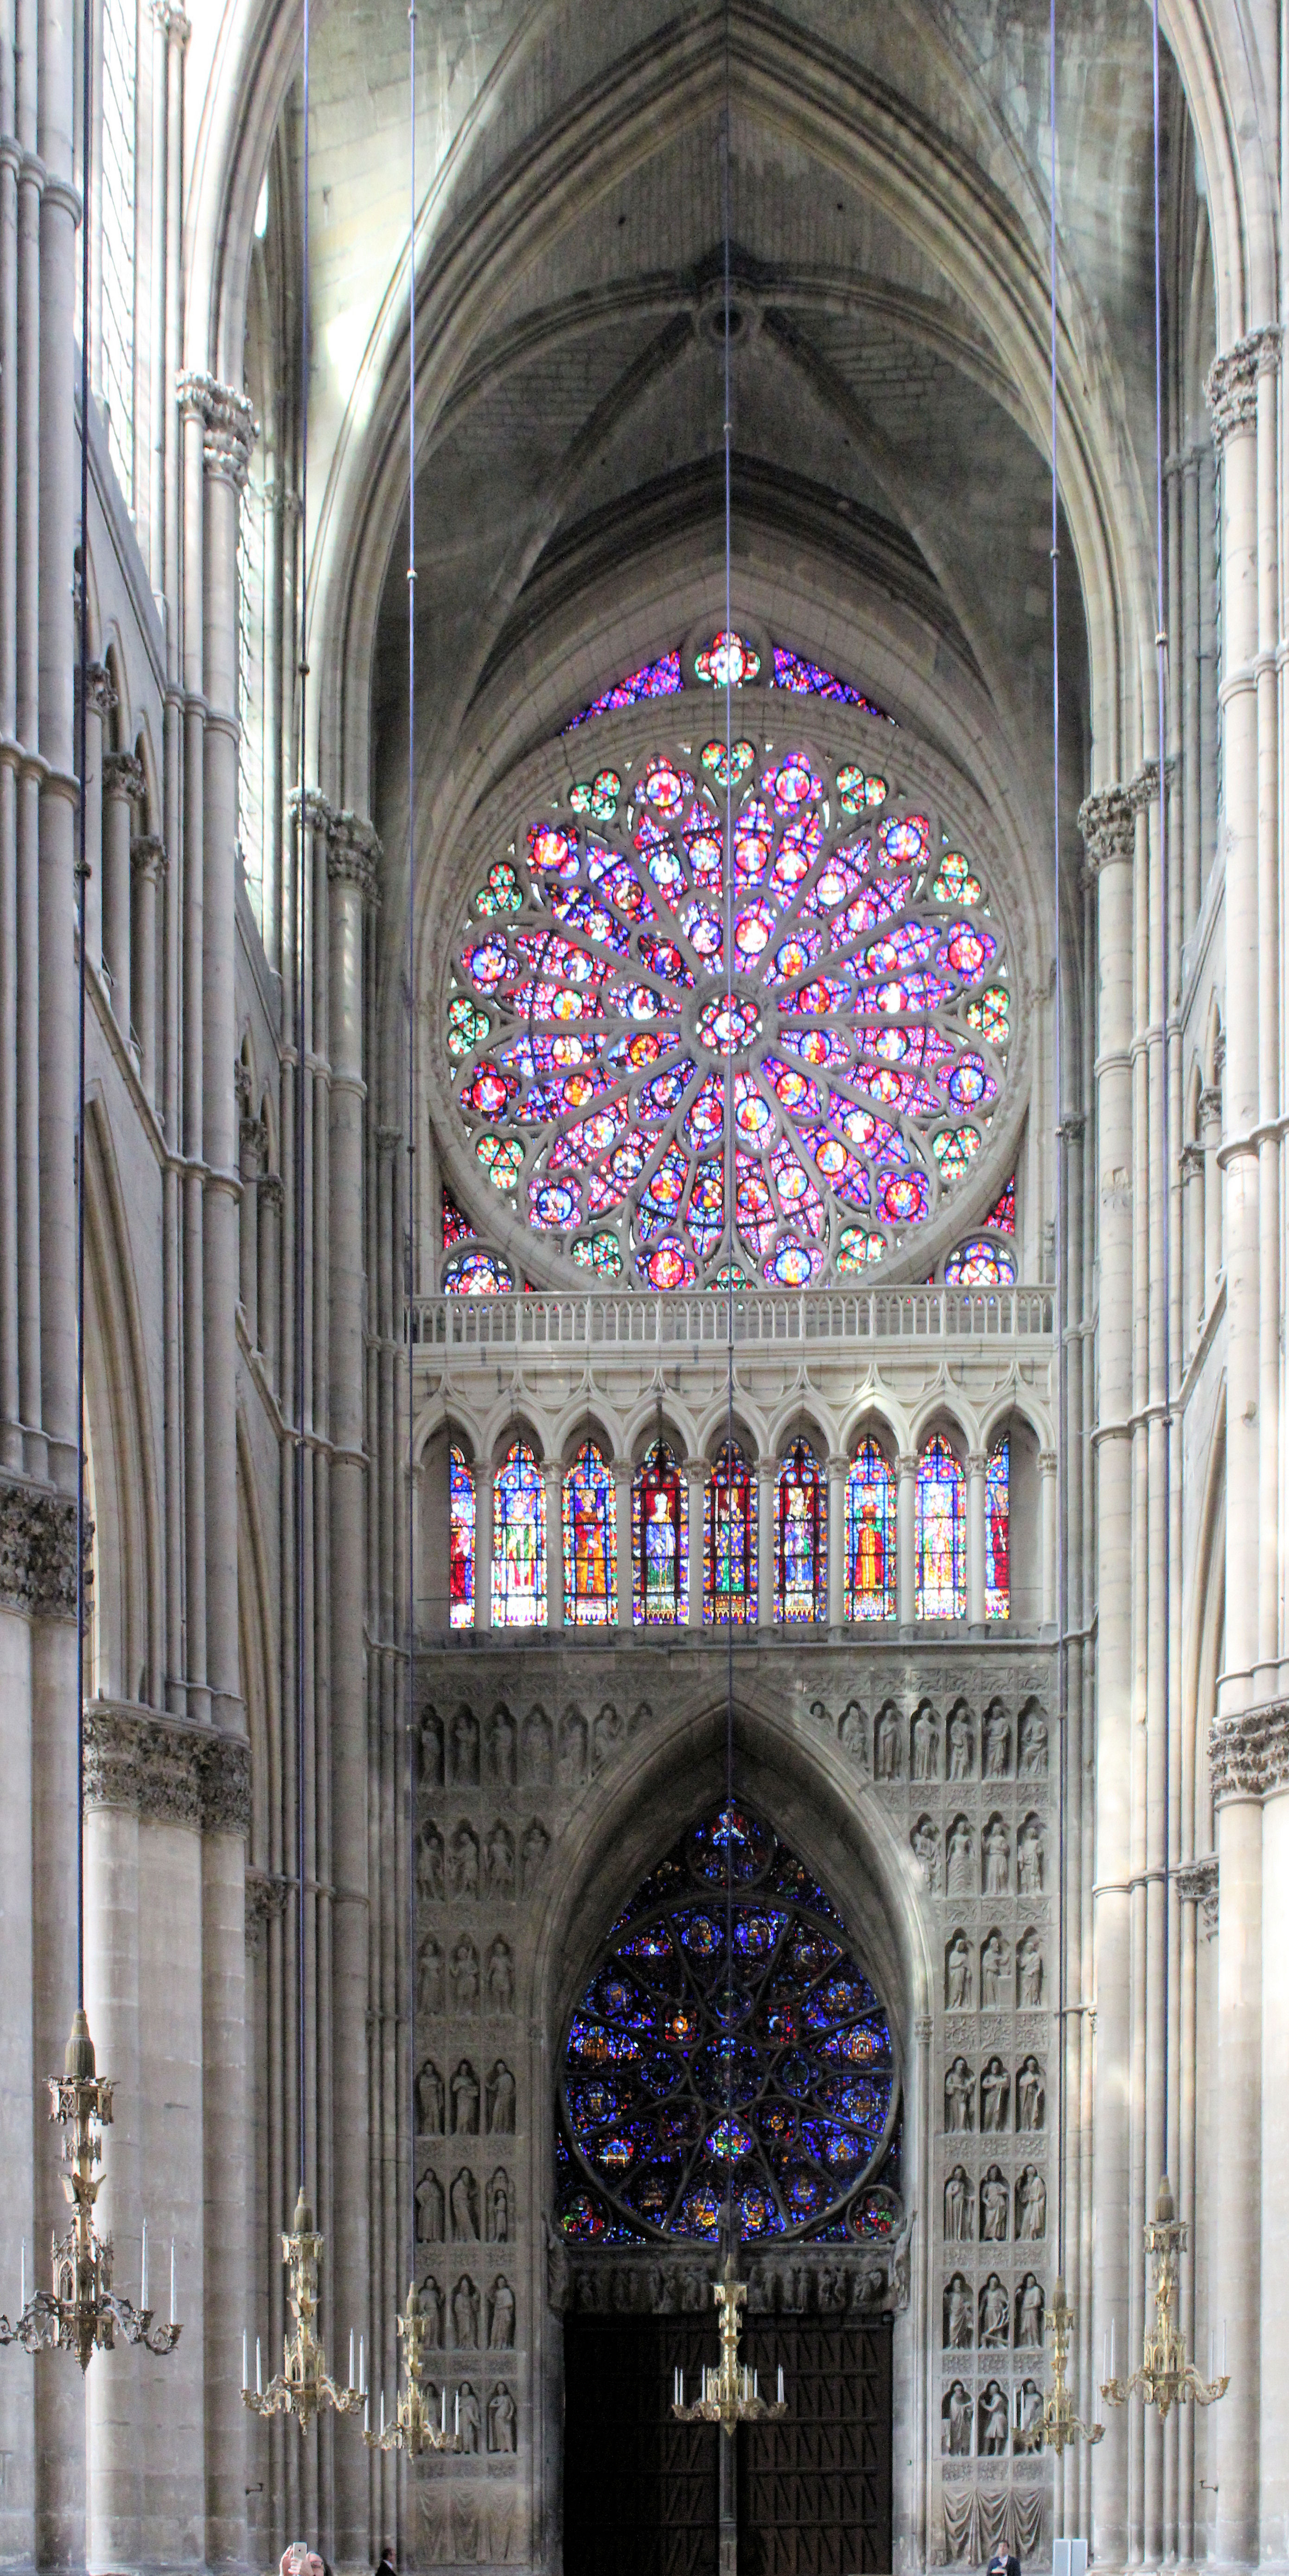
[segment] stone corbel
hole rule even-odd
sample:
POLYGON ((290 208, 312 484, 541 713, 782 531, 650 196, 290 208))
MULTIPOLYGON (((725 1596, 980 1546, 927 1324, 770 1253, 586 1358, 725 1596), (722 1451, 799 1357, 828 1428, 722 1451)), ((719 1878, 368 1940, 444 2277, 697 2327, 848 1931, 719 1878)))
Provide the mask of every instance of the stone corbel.
POLYGON ((102 763, 102 780, 104 796, 125 797, 135 806, 142 801, 145 793, 146 781, 143 765, 133 753, 122 751, 106 751, 102 763))
POLYGON ((204 462, 213 478, 227 480, 239 495, 248 480, 250 457, 260 426, 249 400, 242 393, 201 372, 186 371, 177 378, 177 396, 181 411, 201 418, 204 424, 204 462))
POLYGON ((0 1481, 0 1607, 34 1617, 73 1620, 76 1612, 76 1501, 33 1484, 0 1481))
POLYGON ((1205 383, 1205 394, 1212 422, 1214 441, 1220 451, 1229 438, 1253 426, 1256 418, 1258 376, 1279 367, 1282 330, 1274 323, 1249 333, 1212 361, 1205 383))
POLYGON ((1094 874, 1104 867, 1117 862, 1132 862, 1135 844, 1135 824, 1131 792, 1118 785, 1112 785, 1082 801, 1078 813, 1078 827, 1083 838, 1089 871, 1094 874))
POLYGON ((290 1889, 290 1881, 248 1866, 245 1878, 245 1941, 248 1949, 257 1950, 262 1946, 264 1933, 270 1920, 284 1913, 290 1889))
POLYGON ((103 720, 114 712, 118 704, 117 692, 106 666, 100 663, 91 663, 86 673, 86 712, 95 713, 103 720))
POLYGON ((202 1831, 246 1834, 250 1820, 250 1755, 247 1740, 128 1703, 97 1701, 87 1707, 85 1719, 85 1808, 125 1808, 145 1820, 190 1825, 202 1831))
POLYGON ((1219 1865, 1217 1853, 1213 1853, 1177 1870, 1175 1880, 1178 1893, 1183 1902, 1195 1903, 1202 1916, 1206 1938, 1212 1938, 1218 1928, 1219 1906, 1219 1865))
POLYGON ((381 842, 372 825, 346 809, 333 816, 329 834, 328 873, 331 882, 352 884, 358 888, 365 902, 374 907, 379 904, 378 868, 383 855, 381 842))
MULTIPOLYGON (((1160 765, 1157 758, 1151 758, 1143 763, 1129 783, 1126 793, 1134 814, 1144 810, 1158 800, 1160 765)), ((1174 755, 1167 755, 1164 764, 1165 783, 1171 788, 1176 770, 1176 761, 1174 755)))
POLYGON ((168 862, 164 844, 160 836, 153 834, 134 835, 131 842, 131 863, 134 873, 141 881, 156 884, 165 874, 168 862))

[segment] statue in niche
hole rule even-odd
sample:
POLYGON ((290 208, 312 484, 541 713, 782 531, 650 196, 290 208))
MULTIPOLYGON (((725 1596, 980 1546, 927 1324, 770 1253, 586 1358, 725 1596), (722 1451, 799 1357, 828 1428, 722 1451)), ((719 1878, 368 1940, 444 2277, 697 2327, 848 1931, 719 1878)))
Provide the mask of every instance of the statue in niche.
POLYGON ((477 1838, 468 1823, 462 1821, 453 1836, 449 1860, 449 1877, 450 1893, 454 1899, 477 1898, 479 1890, 479 1858, 477 1838))
POLYGON ((959 2055, 948 2067, 945 2078, 945 2126, 950 2133, 964 2133, 972 2130, 974 2114, 974 2079, 965 2059, 959 2055))
POLYGON ((888 1706, 879 1715, 875 1733, 875 1777, 880 1781, 894 1781, 899 1775, 899 1720, 896 1712, 888 1706))
POLYGON ((443 2134, 445 2105, 443 2077, 432 2060, 427 2058, 421 2066, 416 2083, 418 2122, 418 2129, 421 2134, 443 2134))
POLYGON ((452 1992, 454 2008, 459 2012, 475 2010, 479 1999, 479 1968, 478 1955, 472 1940, 464 1936, 455 1946, 452 1956, 452 1992))
POLYGON ((955 2380, 951 2385, 944 2404, 944 2441, 948 2456, 963 2457, 970 2455, 971 2402, 966 2389, 960 2380, 955 2380))
POLYGON ((536 1784, 549 1783, 552 1777, 552 1737, 550 1721, 542 1710, 536 1708, 526 1718, 523 1731, 524 1763, 525 1778, 536 1784))
POLYGON ((513 2290, 500 2272, 495 2278, 489 2298, 488 2317, 488 2346, 494 2350, 507 2350, 513 2348, 515 2335, 515 2302, 513 2290))
POLYGON ((585 1721, 576 1709, 571 1708, 565 1712, 560 1731, 559 1774, 561 1782, 571 1785, 582 1782, 586 1771, 586 1732, 585 1721))
POLYGON ((459 1786, 477 1786, 479 1781, 479 1732, 477 1720, 469 1709, 462 1707, 457 1714, 454 1730, 454 1781, 459 1786))
POLYGON ((507 2015, 513 2010, 513 1961, 509 1944, 499 1935, 494 1941, 488 1954, 487 1973, 488 2004, 491 2012, 502 2016, 507 2015))
POLYGON ((1008 2406, 1006 2394, 996 2381, 991 2381, 983 2394, 980 2405, 980 2451, 985 2456, 999 2456, 1006 2453, 1008 2445, 1008 2406))
POLYGON ((1010 1839, 1002 1818, 996 1814, 988 1821, 982 1843, 984 1894, 989 1895, 1001 1895, 1007 1892, 1009 1883, 1010 1839))
POLYGON ((436 2175, 431 2169, 423 2175, 415 2188, 417 2241, 423 2243, 439 2243, 443 2241, 444 2217, 444 2203, 442 2187, 436 2175))
POLYGON ((517 2413, 514 2400, 505 2382, 498 2382, 488 2404, 487 2417, 487 2443, 490 2452, 513 2454, 517 2446, 517 2413))
POLYGON ((1023 2384, 1021 2396, 1021 2419, 1020 2428, 1023 2433, 1031 2433, 1038 2424, 1042 2413, 1042 2397, 1037 2385, 1028 2378, 1023 2384))
POLYGON ((1000 2168, 995 2164, 988 2169, 981 2186, 981 2242, 986 2243, 1002 2243, 1007 2240, 1009 2211, 1009 2190, 1000 2168))
POLYGON ((465 2135, 479 2133, 480 2088, 477 2076, 469 2061, 463 2058, 458 2066, 451 2083, 453 2133, 465 2135))
POLYGON ((1020 2009, 1029 2010, 1042 2008, 1043 1968, 1041 1943, 1035 1931, 1031 1930, 1024 1935, 1017 1952, 1018 2004, 1020 2009))
POLYGON ((932 1893, 939 1893, 941 1884, 941 1858, 939 1833, 929 1816, 923 1815, 911 1833, 910 1840, 912 1850, 922 1869, 927 1885, 932 1893))
POLYGON ((990 2060, 983 2073, 981 2081, 982 2111, 981 2127, 983 2133, 996 2134, 1006 2131, 1009 2090, 1009 2079, 1001 2060, 995 2055, 990 2060))
POLYGON ((971 1776, 973 1755, 973 1738, 970 1718, 965 1709, 958 1707, 951 1714, 948 1725, 948 1777, 951 1782, 965 1781, 971 1776))
POLYGON ((511 2223, 511 2204, 509 2179, 504 2169, 499 2168, 494 2173, 488 2188, 487 2216, 489 2241, 502 2245, 510 2241, 511 2223))
POLYGON ((504 1901, 513 1897, 515 1882, 515 1866, 513 1838, 504 1823, 498 1818, 488 1838, 485 1854, 488 1893, 504 1901))
POLYGON ((1040 2068, 1036 2057, 1030 2055, 1025 2058, 1018 2072, 1017 2089, 1018 2128, 1023 2131, 1037 2131, 1043 2129, 1045 2117, 1045 2095, 1040 2068))
POLYGON ((944 2199, 944 2233, 947 2242, 970 2242, 973 2236, 973 2199, 966 2169, 959 2163, 946 2178, 944 2199))
POLYGON ((915 1716, 912 1729, 912 1760, 911 1777, 916 1781, 930 1781, 938 1778, 939 1760, 939 1730, 930 1708, 922 1707, 915 1716))
POLYGON ((971 1951, 964 1934, 959 1931, 951 1939, 946 1952, 946 2006, 950 2011, 971 2009, 971 1951))
POLYGON ((1010 1960, 1010 1948, 996 1928, 988 1934, 981 1950, 981 2008, 986 2012, 1001 2009, 1003 1980, 1010 1960))
POLYGON ((1024 2275, 1017 2303, 1015 2341, 1019 2349, 1041 2349, 1043 2341, 1045 2304, 1043 2290, 1031 2271, 1024 2275))
POLYGON ((514 1786, 516 1777, 516 1728, 509 1713, 504 1706, 497 1708, 492 1720, 491 1743, 492 1776, 498 1786, 514 1786))
POLYGON ((839 1738, 842 1751, 862 1769, 867 1767, 865 1724, 862 1711, 854 1700, 847 1704, 840 1723, 839 1738))
POLYGON ((946 2347, 954 2349, 970 2349, 973 2337, 972 2297, 965 2279, 961 2273, 955 2273, 948 2283, 945 2296, 944 2340, 946 2347))
POLYGON ((549 1837, 539 1820, 533 1818, 523 1839, 521 1855, 521 1890, 525 1895, 530 1891, 541 1871, 549 1846, 549 1837))
POLYGON ((1048 1768, 1048 1733, 1046 1724, 1038 1709, 1030 1707, 1023 1713, 1020 1724, 1018 1776, 1022 1779, 1032 1779, 1046 1776, 1048 1768))
POLYGON ((479 2241, 478 2189, 473 2175, 463 2166, 453 2180, 449 2198, 452 2241, 460 2243, 479 2241))
POLYGON ((1044 1867, 1043 1835, 1038 1819, 1032 1815, 1027 1817, 1018 1834, 1017 1853, 1018 1892, 1023 1896, 1039 1896, 1043 1891, 1044 1867))
POLYGON ((619 1711, 606 1704, 598 1712, 591 1729, 592 1769, 597 1770, 607 1761, 626 1733, 626 1722, 619 1711))
POLYGON ((1028 2242, 1045 2237, 1046 2221, 1046 2185, 1036 2166, 1029 2166, 1024 2171, 1017 2186, 1016 2201, 1016 2230, 1018 2238, 1028 2242))
POLYGON ((514 2134, 516 2105, 515 2078, 506 2064, 498 2058, 487 2077, 486 2094, 487 2124, 489 2133, 496 2135, 514 2134))
POLYGON ((947 1884, 950 1893, 972 1893, 974 1843, 971 1828, 966 1817, 960 1815, 954 1819, 949 1831, 947 1846, 947 1884))
POLYGON ((452 2295, 453 2340, 457 2349, 476 2349, 478 2344, 479 2314, 478 2294, 471 2279, 464 2273, 458 2280, 452 2295))
POLYGON ((442 2349, 444 2324, 444 2306, 442 2289, 436 2277, 429 2273, 420 2287, 421 2312, 425 2320, 425 2339, 429 2348, 442 2349))
POLYGON ((1009 2311, 1008 2294, 996 2273, 990 2273, 980 2295, 980 2325, 979 2340, 981 2349, 1006 2347, 1008 2339, 1009 2311))
POLYGON ((419 1779, 423 1789, 443 1785, 443 1733, 440 1721, 434 1710, 428 1708, 422 1718, 420 1733, 419 1779))
POLYGON ((431 1936, 421 1944, 418 1957, 417 2005, 420 2016, 432 2016, 441 2014, 444 2007, 444 1964, 443 1953, 437 1941, 431 1936))
MULTIPOLYGON (((480 2447, 481 2417, 479 2403, 471 2382, 467 2380, 461 2383, 457 2398, 456 2420, 460 2438, 460 2449, 463 2454, 477 2454, 480 2447)), ((477 2535, 474 2550, 471 2555, 477 2554, 477 2535)))
POLYGON ((995 1702, 986 1714, 983 1735, 983 1777, 989 1781, 1008 1777, 1010 1765, 1010 1728, 1005 1713, 995 1702))
POLYGON ((418 1904, 443 1900, 445 1890, 443 1837, 437 1825, 430 1819, 422 1827, 418 1841, 416 1871, 418 1904))

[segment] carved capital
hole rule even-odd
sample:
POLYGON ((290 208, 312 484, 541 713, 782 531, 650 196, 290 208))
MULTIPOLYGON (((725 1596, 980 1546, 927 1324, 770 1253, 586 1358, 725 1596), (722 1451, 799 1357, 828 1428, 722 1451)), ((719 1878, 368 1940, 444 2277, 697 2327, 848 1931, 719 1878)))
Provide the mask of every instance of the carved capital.
MULTIPOLYGON (((1159 797, 1160 764, 1156 757, 1143 763, 1130 782, 1126 792, 1134 814, 1144 810, 1159 797)), ((1164 765, 1166 782, 1171 786, 1176 768, 1175 759, 1169 754, 1164 765)))
POLYGON ((1130 793, 1116 784, 1084 799, 1078 811, 1078 826, 1084 841, 1089 869, 1094 872, 1114 862, 1131 862, 1135 840, 1134 814, 1130 793))
POLYGON ((104 796, 122 798, 134 803, 140 802, 144 796, 146 780, 142 764, 133 753, 122 751, 108 751, 103 755, 102 774, 104 796))
POLYGON ((986 1475, 988 1462, 985 1453, 968 1453, 965 1463, 968 1475, 982 1478, 986 1475))
POLYGON ((248 1867, 245 1879, 245 1938, 248 1949, 259 1949, 269 1920, 284 1913, 290 1884, 286 1879, 248 1867))
POLYGON ((281 1175, 275 1172, 261 1174, 259 1181, 260 1200, 263 1205, 279 1210, 284 1202, 284 1185, 281 1175))
POLYGON ((145 1819, 184 1824, 202 1830, 246 1833, 250 1818, 250 1759, 247 1741, 186 1720, 161 1715, 126 1703, 96 1702, 87 1707, 85 1722, 85 1806, 126 1808, 145 1819))
POLYGON ((1217 447, 1223 447, 1227 439, 1252 426, 1256 417, 1258 376, 1279 366, 1281 331, 1278 325, 1269 325, 1243 336, 1230 349, 1213 359, 1204 387, 1217 447))
POLYGON ((1189 1180, 1202 1178, 1205 1167, 1205 1157, 1204 1148, 1198 1142, 1190 1141, 1183 1146, 1179 1159, 1181 1172, 1185 1180, 1189 1180))
POLYGON ((333 816, 329 837, 328 872, 330 882, 355 885, 365 901, 375 905, 379 900, 377 871, 382 852, 380 840, 370 824, 347 810, 333 816))
POLYGON ((304 827, 313 832, 329 838, 336 821, 335 810, 325 796, 315 788, 302 791, 297 787, 291 791, 288 798, 288 806, 293 815, 302 816, 304 827))
POLYGON ((174 4, 174 0, 153 0, 153 23, 166 39, 185 47, 191 32, 191 23, 182 8, 174 4))
POLYGON ((1222 1121, 1222 1094, 1219 1086, 1211 1085, 1201 1091, 1198 1104, 1198 1114, 1201 1127, 1214 1126, 1220 1129, 1222 1121))
POLYGON ((203 454, 207 471, 213 478, 227 480, 239 494, 248 477, 250 455, 260 428, 249 400, 240 392, 203 373, 185 372, 177 379, 177 397, 182 412, 202 419, 205 429, 203 454))
POLYGON ((1206 1937, 1212 1937, 1218 1927, 1219 1895, 1219 1865, 1215 1852, 1178 1870, 1175 1875, 1177 1891, 1183 1902, 1195 1902, 1202 1915, 1206 1937))
POLYGON ((1039 1450, 1037 1461, 1040 1474, 1044 1476, 1054 1476, 1057 1468, 1057 1452, 1053 1449, 1039 1450))
POLYGON ((1234 1717, 1215 1721, 1210 1732, 1210 1776, 1215 1807, 1236 1798, 1259 1799, 1289 1787, 1289 1702, 1277 1701, 1246 1711, 1234 1717))
POLYGON ((0 1481, 0 1606, 36 1617, 74 1620, 76 1603, 75 1564, 76 1507, 74 1500, 38 1486, 0 1481))
POLYGON ((916 1478, 918 1461, 916 1453, 898 1453, 896 1460, 897 1478, 916 1478))
POLYGON ((141 881, 156 884, 164 875, 168 864, 164 843, 158 834, 134 835, 131 844, 131 859, 132 869, 141 881))
POLYGON ((109 715, 116 709, 118 703, 117 692, 107 669, 102 663, 91 663, 87 669, 85 702, 87 713, 97 714, 101 719, 109 715))

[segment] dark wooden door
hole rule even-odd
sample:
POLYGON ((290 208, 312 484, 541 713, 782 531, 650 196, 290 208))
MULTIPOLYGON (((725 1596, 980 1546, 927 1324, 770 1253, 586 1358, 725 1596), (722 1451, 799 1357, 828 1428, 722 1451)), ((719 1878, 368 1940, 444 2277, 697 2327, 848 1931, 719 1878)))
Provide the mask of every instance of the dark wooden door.
MULTIPOLYGON (((715 2359, 715 2324, 707 2318, 568 2319, 565 2330, 564 2576, 717 2576, 717 2431, 677 2424, 670 2411, 674 2368, 683 2365, 690 2391, 696 2391, 700 2364, 715 2359)), ((738 2437, 738 2576, 879 2576, 891 2566, 891 2331, 885 2320, 863 2325, 777 2318, 751 2321, 743 2351, 771 2395, 777 2364, 783 2362, 789 2413, 782 2423, 745 2429, 738 2437)))

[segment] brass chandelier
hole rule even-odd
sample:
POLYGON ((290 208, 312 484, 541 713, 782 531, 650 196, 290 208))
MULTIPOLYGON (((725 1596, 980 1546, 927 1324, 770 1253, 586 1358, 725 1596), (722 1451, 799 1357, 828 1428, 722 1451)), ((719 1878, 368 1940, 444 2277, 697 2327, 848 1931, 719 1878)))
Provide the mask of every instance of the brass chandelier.
POLYGON ((1178 2220, 1171 2185, 1166 2174, 1160 2182, 1154 2219, 1144 2229, 1145 2250, 1156 2262, 1151 2295, 1154 2303, 1154 2332, 1146 2325, 1142 2364, 1126 2379, 1111 2377, 1102 2383, 1101 2394, 1108 2404, 1123 2406, 1134 2391, 1158 2410, 1162 2422, 1173 2408, 1189 2401, 1206 2407, 1226 2395, 1230 2376, 1224 2373, 1206 2382, 1188 2358, 1178 2322, 1179 2258, 1187 2246, 1188 2224, 1178 2220))
POLYGON ((1095 2444, 1103 2438, 1104 2426, 1099 2423, 1085 2425, 1075 2412, 1073 2399, 1065 2381, 1075 2312, 1066 2299, 1064 2280, 1058 2276, 1046 2322, 1051 2341, 1051 2384, 1044 2395, 1041 2416, 1030 2426, 1018 2429, 1017 2440, 1020 2447, 1032 2451, 1047 2447, 1059 2455, 1079 2441, 1095 2444))
MULTIPOLYGON (((257 2416, 293 2413, 303 2436, 319 2412, 328 2408, 344 2416, 359 2413, 364 2403, 361 2365, 358 2385, 339 2386, 327 2372, 325 2350, 314 2328, 319 2304, 319 2263, 324 2240, 313 2228, 312 2212, 301 2184, 291 2231, 282 2235, 283 2260, 288 2270, 288 2300, 294 2322, 285 2335, 283 2369, 262 2390, 259 2385, 259 2349, 257 2341, 257 2385, 253 2390, 248 2383, 245 2336, 243 2340, 243 2402, 257 2416)), ((349 2369, 352 2377, 352 2337, 349 2369)))
POLYGON ((456 2420, 450 2432, 447 2425, 445 2388, 440 2395, 440 2419, 436 2425, 424 2388, 424 2350, 429 2321, 421 2309, 419 2294, 414 2279, 409 2283, 404 2314, 396 2319, 398 2337, 403 2346, 403 2384, 393 2424, 386 2428, 382 2394, 380 2427, 375 2434, 369 2428, 365 2410, 363 2439, 369 2448, 385 2452, 402 2450, 413 2460, 425 2452, 460 2452, 461 2438, 456 2420))
POLYGON ((715 2368, 703 2366, 701 2395, 691 2403, 685 2400, 683 2370, 676 2369, 672 2415, 680 2421, 719 2424, 723 2433, 731 2438, 738 2424, 783 2418, 787 2413, 782 2364, 778 2368, 776 2401, 771 2402, 760 2398, 756 2372, 738 2359, 742 2314, 747 2298, 747 2284, 736 2278, 735 2254, 730 2248, 721 2278, 714 2285, 720 2341, 720 2361, 715 2368))

